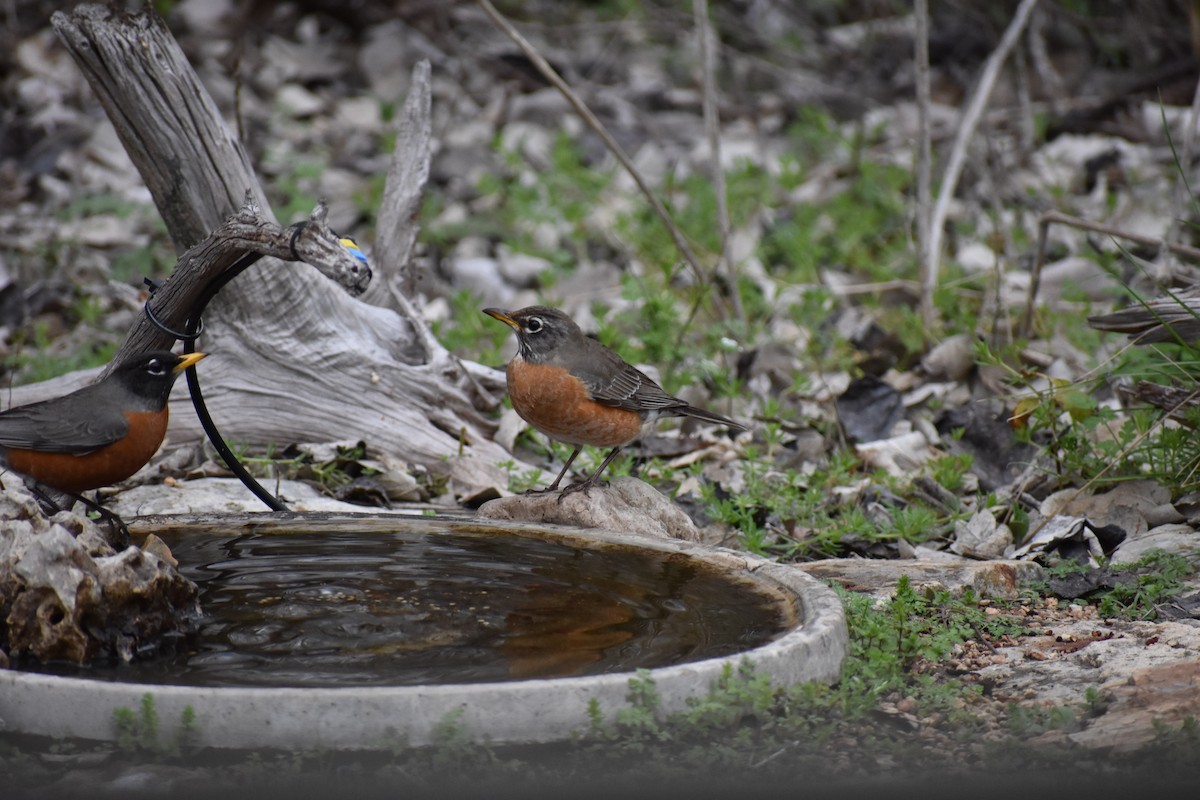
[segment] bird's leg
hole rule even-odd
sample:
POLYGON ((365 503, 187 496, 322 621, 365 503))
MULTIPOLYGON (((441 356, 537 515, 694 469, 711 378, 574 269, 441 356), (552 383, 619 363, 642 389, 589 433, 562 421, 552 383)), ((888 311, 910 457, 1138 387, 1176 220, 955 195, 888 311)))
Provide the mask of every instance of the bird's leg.
POLYGON ((110 535, 106 541, 118 552, 129 545, 129 530, 121 518, 101 505, 98 500, 93 501, 80 494, 57 491, 51 492, 41 484, 28 480, 26 485, 42 507, 43 512, 49 517, 69 508, 57 498, 68 497, 83 504, 89 509, 97 513, 101 521, 109 525, 110 535))
POLYGON ((620 451, 623 449, 619 446, 612 449, 592 475, 580 482, 565 487, 559 495, 558 502, 561 503, 563 498, 569 494, 580 491, 588 494, 591 488, 597 483, 600 476, 620 451))
POLYGON ((35 483, 31 478, 26 481, 26 487, 37 500, 43 511, 47 516, 52 516, 64 510, 61 504, 55 500, 52 496, 39 485, 35 483))
POLYGON ((569 469, 571 465, 582 449, 582 444, 575 448, 557 477, 548 487, 541 489, 529 489, 524 494, 539 494, 552 492, 556 490, 569 469))
POLYGON ((110 531, 108 542, 115 550, 120 551, 129 545, 130 534, 126 525, 118 515, 103 507, 99 501, 99 495, 97 492, 97 499, 93 501, 80 494, 71 496, 77 499, 90 509, 98 514, 101 521, 108 524, 110 531))

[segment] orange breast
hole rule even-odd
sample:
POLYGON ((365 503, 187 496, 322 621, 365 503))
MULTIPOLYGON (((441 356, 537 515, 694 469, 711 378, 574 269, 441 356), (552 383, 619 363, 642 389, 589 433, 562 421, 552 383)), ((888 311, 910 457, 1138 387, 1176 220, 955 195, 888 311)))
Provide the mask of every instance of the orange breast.
POLYGON ((642 416, 634 411, 601 405, 590 399, 584 383, 563 370, 545 365, 532 364, 518 358, 510 362, 507 369, 508 391, 514 408, 521 417, 538 430, 554 439, 570 444, 612 448, 627 444, 639 435, 642 424, 642 416))
POLYGON ((52 488, 67 492, 76 493, 117 483, 131 476, 149 461, 162 443, 167 428, 168 414, 165 409, 161 412, 125 414, 129 420, 131 433, 123 439, 105 447, 82 455, 67 453, 40 453, 28 450, 9 449, 4 452, 8 467, 52 488))

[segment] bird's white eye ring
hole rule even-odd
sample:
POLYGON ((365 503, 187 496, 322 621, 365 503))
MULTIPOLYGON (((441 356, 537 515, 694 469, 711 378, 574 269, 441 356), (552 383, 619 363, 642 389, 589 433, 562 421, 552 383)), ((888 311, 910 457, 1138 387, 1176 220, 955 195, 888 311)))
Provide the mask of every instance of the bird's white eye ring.
POLYGON ((147 364, 146 371, 152 375, 161 375, 166 374, 167 370, 163 364, 158 358, 153 358, 147 364))
POLYGON ((538 333, 543 329, 544 324, 540 318, 536 317, 531 317, 526 324, 526 330, 530 333, 538 333))

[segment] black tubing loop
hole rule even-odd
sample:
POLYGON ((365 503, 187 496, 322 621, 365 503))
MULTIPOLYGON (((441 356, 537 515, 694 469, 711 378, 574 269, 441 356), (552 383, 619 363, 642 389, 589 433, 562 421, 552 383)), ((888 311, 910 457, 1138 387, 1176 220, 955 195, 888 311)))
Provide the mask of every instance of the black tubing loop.
MULTIPOLYGON (((232 451, 222 437, 205 404, 195 365, 186 368, 186 378, 196 413, 207 436, 228 467, 252 493, 265 503, 273 511, 289 511, 288 507, 258 483, 232 451)), ((150 309, 150 298, 144 307, 148 316, 158 329, 182 341, 184 352, 189 354, 196 351, 195 343, 203 329, 202 315, 208 304, 221 288, 243 271, 261 258, 261 254, 247 252, 227 270, 208 284, 194 306, 185 326, 185 332, 181 334, 174 332, 159 322, 150 309)), ((154 282, 146 279, 152 296, 157 286, 154 282)))

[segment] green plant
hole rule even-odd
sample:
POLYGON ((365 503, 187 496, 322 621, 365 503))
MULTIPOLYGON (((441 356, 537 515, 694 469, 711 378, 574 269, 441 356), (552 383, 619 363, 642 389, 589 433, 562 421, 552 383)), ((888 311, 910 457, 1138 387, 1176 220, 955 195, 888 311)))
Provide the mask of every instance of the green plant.
POLYGON ((983 611, 975 594, 968 589, 957 597, 945 590, 926 589, 917 591, 906 576, 901 576, 892 599, 880 604, 865 596, 838 590, 846 609, 848 626, 851 633, 851 649, 834 697, 845 713, 858 715, 869 712, 883 696, 893 692, 904 692, 936 707, 947 708, 967 690, 953 681, 931 681, 929 668, 944 659, 957 645, 972 639, 992 639, 1007 635, 1019 635, 1024 629, 1018 621, 1005 615, 990 616, 983 611))
POLYGON ((458 354, 484 364, 500 365, 503 361, 501 351, 511 334, 510 329, 481 313, 481 308, 491 305, 469 291, 460 291, 451 296, 450 303, 452 310, 446 319, 437 321, 433 324, 434 333, 446 348, 458 354))
POLYGON ((508 476, 508 490, 514 493, 519 494, 535 488, 541 483, 542 471, 536 468, 531 468, 522 472, 517 466, 515 461, 509 460, 499 462, 498 466, 505 471, 508 476))
POLYGON ((45 322, 37 321, 31 326, 17 332, 15 336, 15 353, 5 359, 5 366, 17 373, 19 383, 33 383, 43 381, 70 372, 102 365, 108 363, 116 353, 119 342, 94 341, 86 348, 62 355, 51 354, 53 342, 45 322))
POLYGON ((1094 588, 1081 593, 1073 592, 1072 597, 1095 605, 1099 614, 1104 617, 1120 617, 1132 619, 1155 619, 1158 615, 1158 606, 1179 596, 1185 589, 1184 580, 1196 572, 1195 564, 1183 556, 1156 549, 1134 563, 1120 565, 1103 565, 1093 568, 1068 560, 1062 560, 1048 568, 1046 582, 1031 585, 1031 589, 1053 594, 1056 582, 1074 576, 1085 576, 1094 588))
POLYGON ((1162 460, 1153 453, 1160 445, 1144 435, 1154 423, 1152 414, 1134 412, 1119 416, 1111 407, 1098 404, 1093 392, 1099 378, 1088 384, 1055 379, 1017 369, 1009 364, 1011 353, 995 352, 981 342, 977 346, 978 361, 1006 372, 1010 385, 1023 394, 1013 405, 1009 422, 1018 440, 1038 446, 1053 463, 1055 476, 1061 485, 1079 482, 1111 481, 1146 475, 1146 464, 1162 460))
POLYGON ((449 712, 433 726, 430 746, 427 750, 428 765, 436 772, 448 775, 461 774, 465 771, 467 775, 483 766, 490 766, 496 763, 495 753, 485 744, 478 742, 471 736, 464 722, 465 708, 459 708, 449 712))
POLYGON ((192 706, 186 706, 181 713, 179 728, 171 738, 163 740, 160 734, 159 720, 153 696, 147 692, 142 698, 138 712, 123 706, 113 711, 113 721, 116 729, 118 747, 127 752, 140 752, 160 756, 178 757, 196 736, 196 715, 192 706))

